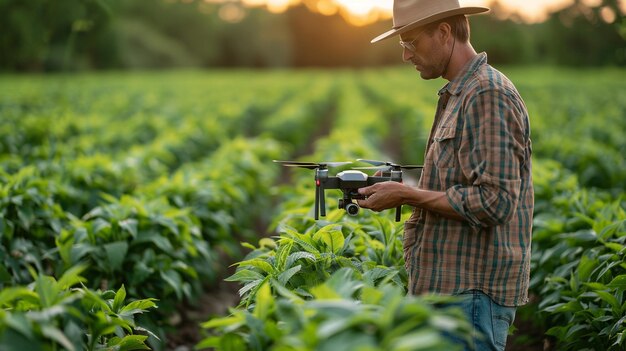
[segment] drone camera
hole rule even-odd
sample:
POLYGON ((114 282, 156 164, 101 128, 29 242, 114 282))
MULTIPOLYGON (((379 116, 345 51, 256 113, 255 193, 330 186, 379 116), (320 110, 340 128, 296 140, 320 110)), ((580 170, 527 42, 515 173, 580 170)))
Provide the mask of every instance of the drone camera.
POLYGON ((339 209, 344 209, 347 213, 348 215, 352 216, 356 216, 360 210, 360 206, 356 203, 350 201, 352 200, 349 199, 339 199, 339 209))
POLYGON ((350 203, 346 205, 345 209, 348 215, 355 216, 358 214, 360 208, 358 204, 354 203, 350 203))

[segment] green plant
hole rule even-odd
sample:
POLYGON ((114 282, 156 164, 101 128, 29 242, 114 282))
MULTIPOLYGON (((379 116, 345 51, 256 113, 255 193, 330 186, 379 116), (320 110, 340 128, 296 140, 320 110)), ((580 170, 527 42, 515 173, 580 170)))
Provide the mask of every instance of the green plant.
MULTIPOLYGON (((538 307, 552 320, 552 327, 546 333, 556 338, 560 349, 565 350, 591 349, 596 350, 622 350, 626 344, 626 260, 626 220, 622 219, 605 225, 602 221, 598 221, 599 232, 586 230, 567 234, 562 234, 556 237, 567 243, 561 250, 561 257, 568 262, 558 267, 553 274, 547 276, 545 285, 541 290, 543 298, 538 307)), ((623 219, 626 214, 622 209, 620 215, 623 219)))
POLYGON ((126 291, 123 285, 116 291, 93 291, 81 284, 86 281, 80 275, 86 267, 78 265, 68 270, 57 281, 54 277, 38 274, 33 269, 34 282, 27 286, 17 286, 4 289, 0 292, 0 348, 8 350, 24 349, 33 350, 96 350, 100 349, 133 350, 142 350, 149 349, 144 342, 151 332, 135 324, 135 316, 156 307, 153 299, 136 300, 126 304, 126 291))
POLYGON ((230 351, 243 350, 386 350, 453 350, 460 347, 453 345, 444 335, 454 334, 461 338, 468 334, 468 323, 453 310, 443 312, 434 310, 428 300, 406 296, 402 288, 396 285, 382 284, 376 287, 356 275, 352 269, 342 268, 333 273, 324 283, 311 287, 310 298, 304 299, 281 287, 275 295, 269 282, 262 282, 249 309, 235 309, 230 316, 215 318, 201 325, 214 335, 210 335, 197 345, 197 349, 212 347, 218 350, 230 351))
POLYGON ((259 247, 255 247, 249 244, 244 245, 253 250, 243 261, 236 263, 238 267, 237 272, 225 280, 240 282, 243 286, 240 291, 242 305, 248 305, 254 300, 259 288, 267 281, 274 290, 287 289, 302 297, 311 297, 309 289, 326 281, 336 271, 343 268, 348 268, 354 271, 357 276, 373 285, 391 282, 402 288, 406 282, 406 274, 402 265, 393 266, 399 262, 397 251, 397 230, 387 221, 385 230, 385 222, 378 218, 379 230, 372 230, 373 235, 368 234, 364 226, 356 223, 330 224, 318 229, 315 225, 303 233, 284 225, 280 227, 280 236, 275 240, 267 238, 261 239, 259 247), (390 252, 395 253, 396 257, 390 258, 390 252))
POLYGON ((613 200, 603 192, 579 188, 577 179, 553 162, 541 163, 537 173, 541 175, 535 186, 537 203, 534 227, 531 290, 539 299, 534 307, 548 336, 553 338, 559 350, 622 350, 625 344, 624 340, 626 307, 626 213, 623 199, 613 200))

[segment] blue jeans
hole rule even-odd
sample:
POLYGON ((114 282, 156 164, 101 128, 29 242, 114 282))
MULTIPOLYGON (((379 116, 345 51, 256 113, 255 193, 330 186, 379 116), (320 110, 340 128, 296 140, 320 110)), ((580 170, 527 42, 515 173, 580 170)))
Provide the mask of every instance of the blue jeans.
POLYGON ((464 345, 464 350, 481 351, 504 351, 508 334, 509 327, 513 323, 516 311, 516 307, 510 307, 502 306, 494 302, 490 297, 478 290, 472 290, 456 295, 460 300, 448 307, 460 308, 469 321, 472 333, 470 342, 452 337, 454 342, 464 345))

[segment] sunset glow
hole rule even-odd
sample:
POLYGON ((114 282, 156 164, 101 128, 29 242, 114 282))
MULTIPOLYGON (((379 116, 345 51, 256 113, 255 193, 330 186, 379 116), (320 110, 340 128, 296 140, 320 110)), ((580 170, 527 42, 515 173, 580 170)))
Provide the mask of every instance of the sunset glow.
MULTIPOLYGON (((250 7, 265 7, 272 13, 282 13, 292 6, 302 4, 306 5, 312 11, 326 15, 334 15, 338 13, 350 23, 357 26, 367 25, 379 20, 391 18, 393 0, 319 0, 315 1, 309 0, 240 0, 244 5, 250 7)), ((550 13, 572 4, 574 0, 502 0, 498 2, 502 9, 503 14, 507 16, 514 14, 526 22, 539 22, 545 20, 550 13)), ((224 12, 225 19, 232 22, 241 19, 241 13, 235 11, 231 6, 235 6, 233 1, 225 0, 203 0, 207 2, 217 3, 222 2, 230 8, 224 12)), ((484 6, 489 7, 492 2, 491 0, 459 0, 462 6, 484 6)), ((617 16, 610 8, 606 7, 601 10, 601 16, 606 21, 614 21, 617 16)), ((581 0, 585 6, 595 7, 601 5, 601 0, 581 0)), ((622 14, 626 12, 626 0, 619 1, 622 14)))

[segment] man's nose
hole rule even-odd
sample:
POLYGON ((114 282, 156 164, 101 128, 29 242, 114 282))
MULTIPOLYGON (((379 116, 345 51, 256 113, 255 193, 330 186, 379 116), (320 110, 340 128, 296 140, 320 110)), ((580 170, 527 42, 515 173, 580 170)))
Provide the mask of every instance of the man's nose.
POLYGON ((402 58, 404 62, 410 62, 414 55, 414 53, 407 49, 403 47, 402 58))

